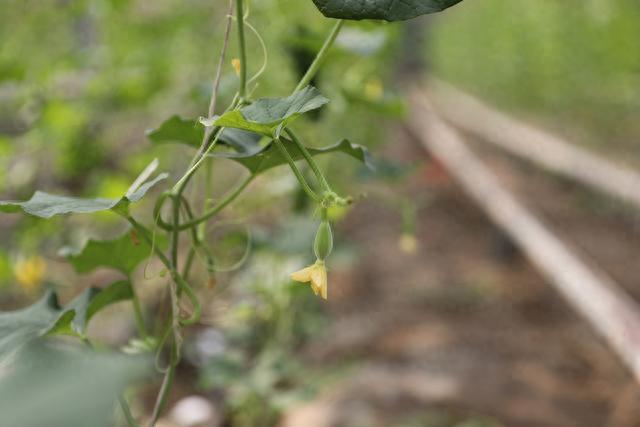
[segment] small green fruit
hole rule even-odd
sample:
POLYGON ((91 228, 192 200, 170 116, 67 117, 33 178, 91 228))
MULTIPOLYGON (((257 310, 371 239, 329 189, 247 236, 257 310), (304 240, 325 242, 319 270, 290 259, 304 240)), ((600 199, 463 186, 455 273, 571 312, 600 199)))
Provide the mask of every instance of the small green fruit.
POLYGON ((314 250, 316 257, 320 260, 324 260, 331 253, 333 246, 333 239, 332 230, 330 224, 327 220, 323 220, 319 225, 315 239, 314 246, 314 250))

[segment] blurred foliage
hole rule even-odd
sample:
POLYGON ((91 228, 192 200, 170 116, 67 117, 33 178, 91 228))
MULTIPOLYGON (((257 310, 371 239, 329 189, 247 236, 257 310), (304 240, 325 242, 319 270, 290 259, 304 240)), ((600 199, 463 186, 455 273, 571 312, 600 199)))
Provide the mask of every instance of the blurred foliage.
POLYGON ((579 136, 574 141, 587 143, 622 158, 634 157, 640 163, 640 152, 633 145, 640 132, 640 51, 637 47, 640 40, 640 4, 635 0, 582 0, 560 1, 486 0, 481 2, 468 2, 462 7, 453 8, 439 18, 434 29, 431 49, 428 53, 435 72, 439 77, 459 85, 505 108, 536 114, 543 120, 550 121, 561 132, 573 129, 579 136))
MULTIPOLYGON (((221 46, 226 8, 225 2, 164 0, 149 2, 141 0, 6 0, 0 18, 0 114, 0 190, 4 199, 28 199, 36 189, 63 195, 115 198, 121 196, 137 173, 154 157, 159 157, 163 169, 183 170, 191 153, 178 146, 153 147, 145 138, 145 130, 159 125, 172 114, 196 118, 206 113, 211 83, 221 46)), ((355 143, 374 146, 382 142, 381 128, 369 126, 373 116, 382 127, 384 114, 402 114, 402 103, 386 83, 395 69, 383 66, 398 34, 397 27, 367 23, 350 23, 337 43, 338 47, 313 83, 333 100, 327 109, 310 120, 318 125, 304 128, 300 136, 313 147, 334 143, 337 130, 355 143)), ((251 2, 249 22, 259 31, 270 51, 266 71, 251 96, 285 96, 306 68, 332 25, 308 2, 269 0, 251 2), (302 17, 305 26, 291 25, 291 16, 302 17)), ((92 219, 74 218, 46 222, 31 218, 7 218, 0 226, 6 253, 0 257, 0 283, 6 283, 2 260, 9 262, 39 251, 48 259, 63 246, 77 246, 91 237, 119 232, 117 217, 105 213, 92 219), (58 233, 61 226, 68 226, 67 233, 58 233)), ((339 192, 357 170, 349 159, 321 159, 339 192)), ((228 103, 238 82, 230 61, 237 55, 237 46, 232 38, 221 84, 219 106, 228 103)), ((262 62, 262 50, 254 34, 248 32, 249 74, 258 70, 262 62)), ((214 168, 224 170, 229 167, 226 159, 217 160, 214 168)))
POLYGON ((80 348, 44 342, 38 342, 25 347, 15 359, 7 365, 3 365, 6 369, 0 381, 0 410, 3 426, 39 427, 44 425, 74 427, 103 427, 115 425, 113 417, 116 396, 124 390, 127 385, 148 375, 150 364, 148 360, 110 353, 96 353, 80 348))
MULTIPOLYGON (((218 320, 219 329, 204 330, 193 342, 188 352, 200 367, 200 386, 205 389, 223 392, 224 411, 231 425, 241 427, 275 426, 282 412, 294 404, 312 397, 319 386, 321 377, 317 370, 304 364, 299 351, 309 339, 320 331, 325 323, 321 313, 319 304, 305 286, 282 280, 285 275, 301 262, 296 256, 275 253, 269 248, 264 246, 254 254, 251 263, 233 281, 230 288, 234 302, 233 309, 225 312, 218 320)), ((291 244, 280 245, 280 251, 297 248, 296 242, 291 240, 291 244)), ((315 224, 308 224, 310 233, 314 232, 315 224)))

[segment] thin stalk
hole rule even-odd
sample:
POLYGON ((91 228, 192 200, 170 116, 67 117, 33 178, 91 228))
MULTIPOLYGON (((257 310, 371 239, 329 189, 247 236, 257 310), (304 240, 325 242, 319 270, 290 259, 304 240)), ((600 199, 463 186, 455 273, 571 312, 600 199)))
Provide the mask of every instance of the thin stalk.
POLYGON ((161 388, 156 401, 149 426, 150 427, 154 427, 165 405, 174 379, 177 362, 177 352, 175 340, 171 346, 170 364, 162 382, 161 388))
POLYGON ((141 224, 136 221, 133 217, 124 215, 124 217, 132 226, 143 238, 153 249, 154 254, 158 257, 165 267, 168 269, 170 268, 170 261, 166 256, 157 246, 153 244, 153 240, 148 229, 141 224))
POLYGON ((316 176, 319 182, 323 189, 327 191, 332 191, 327 181, 322 172, 317 165, 315 161, 305 146, 301 142, 293 130, 287 128, 285 131, 300 151, 307 162, 316 176))
POLYGON ((298 180, 303 189, 314 201, 319 202, 321 201, 321 198, 313 191, 300 171, 297 167, 294 160, 291 156, 287 150, 279 137, 274 137, 274 142, 283 155, 287 161, 294 174, 298 180))
POLYGON ((245 40, 244 21, 243 0, 236 0, 236 14, 238 35, 240 68, 239 96, 241 103, 244 102, 246 95, 247 71, 246 50, 245 40))
POLYGON ((341 19, 336 22, 336 23, 328 36, 325 40, 323 45, 305 74, 299 82, 294 91, 296 92, 306 87, 317 73, 326 58, 328 53, 339 33, 345 21, 341 19))
POLYGON ((172 190, 172 195, 180 197, 189 181, 207 157, 207 156, 216 144, 219 138, 222 128, 217 126, 212 132, 213 141, 205 143, 206 147, 202 153, 198 153, 189 169, 187 171, 174 186, 172 190))
POLYGON ((129 277, 129 281, 131 285, 132 293, 132 304, 137 328, 139 334, 142 338, 146 338, 148 335, 146 328, 143 314, 140 301, 132 281, 129 277))
POLYGON ((132 414, 129 406, 123 396, 119 395, 118 398, 119 403, 126 420, 129 427, 138 427, 138 424, 132 414))
MULTIPOLYGON (((149 230, 145 227, 136 221, 133 217, 124 215, 124 217, 145 240, 146 242, 154 247, 154 253, 160 260, 167 269, 171 271, 172 277, 177 283, 180 287, 189 287, 189 285, 183 277, 176 271, 171 270, 171 262, 163 252, 157 247, 152 245, 153 241, 149 234, 150 234, 149 230)), ((198 307, 194 307, 194 312, 200 308, 198 307)))
POLYGON ((195 258, 195 254, 196 252, 194 248, 190 248, 190 249, 184 266, 182 275, 185 280, 187 280, 195 258))
POLYGON ((229 0, 228 10, 226 19, 223 43, 218 63, 216 74, 212 86, 212 90, 208 113, 208 117, 211 118, 215 113, 217 101, 217 96, 221 79, 229 39, 232 22, 233 0, 229 0))

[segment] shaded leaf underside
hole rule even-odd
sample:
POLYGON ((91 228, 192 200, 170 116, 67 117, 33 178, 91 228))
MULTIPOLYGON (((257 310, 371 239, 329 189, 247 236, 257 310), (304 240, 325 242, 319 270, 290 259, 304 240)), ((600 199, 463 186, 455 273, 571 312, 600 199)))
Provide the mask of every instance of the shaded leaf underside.
POLYGON ((390 21, 399 21, 414 18, 422 15, 440 12, 458 3, 463 0, 312 0, 321 13, 327 17, 352 20, 375 19, 390 21))

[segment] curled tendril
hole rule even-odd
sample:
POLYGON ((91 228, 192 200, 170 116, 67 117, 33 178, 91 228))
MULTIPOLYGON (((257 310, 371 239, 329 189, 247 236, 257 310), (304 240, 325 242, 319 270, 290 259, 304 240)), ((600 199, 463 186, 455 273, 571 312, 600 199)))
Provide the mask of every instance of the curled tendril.
POLYGON ((263 39, 260 34, 254 26, 249 23, 250 22, 245 21, 245 25, 251 30, 256 37, 260 45, 263 53, 263 63, 259 70, 248 80, 248 84, 254 83, 265 71, 267 67, 268 63, 268 51, 265 43, 263 39))
POLYGON ((151 246, 149 255, 145 263, 143 271, 143 276, 145 280, 149 280, 158 276, 160 276, 160 272, 156 275, 149 275, 148 273, 150 264, 156 249, 156 238, 158 229, 157 225, 158 221, 157 215, 155 218, 154 225, 152 229, 151 238, 151 246))
POLYGON ((217 228, 228 225, 240 225, 245 229, 247 243, 240 259, 229 266, 218 267, 219 263, 215 262, 215 258, 208 247, 206 247, 209 255, 213 261, 211 267, 211 271, 216 272, 227 272, 234 271, 241 267, 245 262, 250 254, 253 243, 252 233, 246 224, 236 220, 232 220, 230 221, 220 221, 216 223, 208 230, 209 232, 213 231, 217 228))

